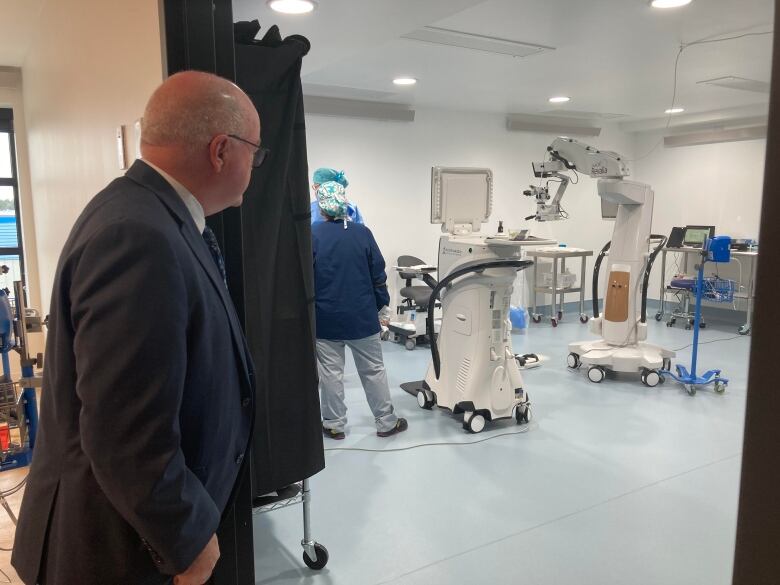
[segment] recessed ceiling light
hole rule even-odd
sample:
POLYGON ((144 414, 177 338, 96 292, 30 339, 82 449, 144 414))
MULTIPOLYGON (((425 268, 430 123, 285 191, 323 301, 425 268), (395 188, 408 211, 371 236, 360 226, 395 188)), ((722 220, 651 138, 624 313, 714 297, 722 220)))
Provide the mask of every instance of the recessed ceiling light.
POLYGON ((684 108, 680 107, 676 107, 665 110, 665 114, 674 114, 681 113, 685 111, 684 108))
POLYGON ((311 12, 317 7, 317 0, 267 0, 268 6, 273 10, 281 13, 290 14, 303 14, 311 12))
POLYGON ((655 8, 674 8, 684 6, 691 3, 692 0, 651 0, 650 5, 655 8))
POLYGON ((408 86, 413 85, 417 83, 417 79, 410 77, 398 77, 393 80, 393 84, 401 86, 408 86))
POLYGON ((557 97, 552 97, 547 100, 551 103, 565 103, 570 101, 570 98, 565 96, 555 96, 557 97))

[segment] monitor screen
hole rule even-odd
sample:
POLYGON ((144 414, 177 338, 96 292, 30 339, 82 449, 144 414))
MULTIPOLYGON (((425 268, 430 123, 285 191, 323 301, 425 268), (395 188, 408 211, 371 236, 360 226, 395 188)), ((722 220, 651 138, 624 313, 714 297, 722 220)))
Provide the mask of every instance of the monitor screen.
POLYGON ((683 243, 685 246, 698 247, 703 247, 706 240, 714 235, 714 228, 707 226, 688 226, 685 230, 683 243))

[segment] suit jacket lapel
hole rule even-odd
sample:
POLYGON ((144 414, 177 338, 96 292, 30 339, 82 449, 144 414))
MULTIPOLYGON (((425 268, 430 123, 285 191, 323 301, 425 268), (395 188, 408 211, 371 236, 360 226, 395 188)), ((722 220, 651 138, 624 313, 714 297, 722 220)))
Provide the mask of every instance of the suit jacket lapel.
POLYGON ((224 306, 229 318, 231 330, 236 350, 239 355, 247 382, 251 385, 249 370, 243 334, 233 304, 218 268, 201 234, 199 234, 192 218, 184 203, 170 184, 158 173, 142 161, 136 161, 126 173, 127 177, 154 192, 177 220, 184 238, 211 281, 219 296, 224 306))

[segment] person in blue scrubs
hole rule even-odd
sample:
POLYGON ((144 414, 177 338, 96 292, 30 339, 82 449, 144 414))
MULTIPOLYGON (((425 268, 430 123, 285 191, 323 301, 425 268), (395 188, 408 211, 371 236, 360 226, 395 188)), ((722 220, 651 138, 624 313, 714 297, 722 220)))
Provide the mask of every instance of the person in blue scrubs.
MULTIPOLYGON (((331 168, 321 167, 314 171, 312 178, 312 187, 315 197, 311 204, 311 223, 326 221, 320 211, 316 195, 318 189, 321 184, 329 181, 334 181, 340 184, 346 189, 349 183, 343 171, 337 171, 331 168)), ((356 223, 365 224, 364 218, 357 205, 353 201, 348 201, 348 219, 356 223)))
POLYGON ((345 347, 350 346, 366 397, 375 419, 378 437, 388 437, 405 430, 409 427, 406 420, 397 416, 392 403, 381 347, 379 311, 389 303, 384 259, 370 230, 363 225, 348 220, 348 203, 343 185, 335 181, 327 181, 320 184, 317 193, 319 208, 325 221, 312 224, 312 232, 316 306, 316 347, 319 371, 323 433, 331 439, 344 439, 347 420, 347 408, 345 404, 343 379, 345 360, 345 347))

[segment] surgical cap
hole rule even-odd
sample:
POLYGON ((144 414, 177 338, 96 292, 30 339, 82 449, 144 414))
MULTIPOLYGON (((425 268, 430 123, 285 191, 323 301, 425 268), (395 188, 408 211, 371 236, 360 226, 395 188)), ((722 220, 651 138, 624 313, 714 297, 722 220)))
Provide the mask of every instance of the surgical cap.
POLYGON ((327 181, 319 185, 317 192, 317 198, 319 206, 323 213, 334 219, 346 218, 348 214, 348 203, 344 187, 340 183, 333 181, 327 181))
POLYGON ((336 171, 335 169, 322 167, 324 168, 319 168, 313 173, 312 180, 314 184, 322 184, 331 181, 338 183, 345 188, 348 187, 348 181, 345 176, 343 171, 336 171))

